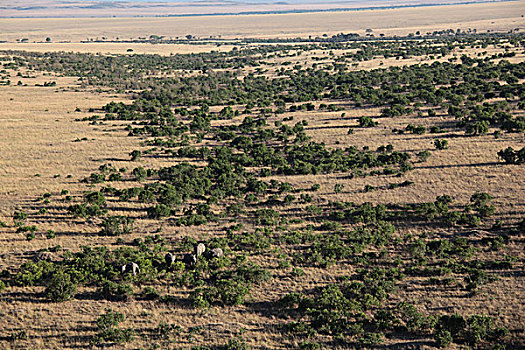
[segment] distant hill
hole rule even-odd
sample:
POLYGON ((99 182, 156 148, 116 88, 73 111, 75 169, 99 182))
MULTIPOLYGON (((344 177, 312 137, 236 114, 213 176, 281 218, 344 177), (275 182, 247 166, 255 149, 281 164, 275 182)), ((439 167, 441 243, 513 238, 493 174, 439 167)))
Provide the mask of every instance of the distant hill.
POLYGON ((132 1, 122 0, 14 0, 0 5, 0 17, 117 17, 140 16, 188 16, 234 14, 254 14, 304 12, 338 10, 358 10, 380 8, 394 8, 412 6, 430 6, 451 4, 485 2, 494 2, 481 0, 343 0, 205 0, 201 1, 193 0, 182 1, 166 0, 136 0, 132 1))

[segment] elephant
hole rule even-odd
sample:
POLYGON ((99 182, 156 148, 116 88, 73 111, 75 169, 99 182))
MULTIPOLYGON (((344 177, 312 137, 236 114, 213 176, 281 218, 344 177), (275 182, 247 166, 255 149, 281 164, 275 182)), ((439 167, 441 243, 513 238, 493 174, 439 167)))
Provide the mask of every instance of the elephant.
POLYGON ((165 256, 165 261, 167 266, 171 266, 176 260, 176 256, 175 255, 168 252, 165 256))
POLYGON ((189 266, 193 266, 196 264, 197 260, 196 256, 193 254, 192 254, 186 253, 188 254, 184 254, 183 258, 183 262, 187 265, 189 266))
POLYGON ((199 243, 195 248, 195 255, 197 258, 201 256, 206 250, 206 248, 204 244, 203 243, 199 243))
POLYGON ((210 251, 209 250, 208 257, 211 258, 219 258, 224 256, 224 253, 222 249, 220 248, 215 248, 210 251))
POLYGON ((128 272, 132 272, 135 277, 138 273, 140 273, 140 269, 138 265, 139 264, 133 263, 135 262, 131 262, 121 266, 121 272, 124 273, 128 272))

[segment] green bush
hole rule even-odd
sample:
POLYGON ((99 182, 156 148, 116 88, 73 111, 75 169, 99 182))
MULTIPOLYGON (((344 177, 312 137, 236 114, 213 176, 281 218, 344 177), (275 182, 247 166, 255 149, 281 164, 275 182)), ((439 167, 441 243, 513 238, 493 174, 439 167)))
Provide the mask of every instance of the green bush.
POLYGON ((484 135, 488 133, 489 129, 489 122, 487 121, 476 121, 472 123, 471 123, 466 126, 466 133, 469 135, 484 135))
POLYGON ((491 332, 493 328, 493 322, 492 317, 488 316, 478 315, 474 315, 467 318, 468 328, 466 334, 466 341, 471 345, 476 345, 487 338, 491 332))
POLYGON ((20 226, 18 227, 16 232, 19 233, 28 232, 33 233, 37 231, 38 230, 36 226, 37 225, 27 225, 25 226, 20 226))
POLYGON ((229 280, 220 280, 217 284, 217 288, 219 292, 220 300, 224 305, 239 305, 244 303, 246 297, 249 293, 249 288, 245 283, 241 281, 229 280))
POLYGON ((384 341, 384 334, 382 333, 365 333, 359 340, 361 344, 366 345, 375 345, 382 344, 384 341))
POLYGON ((359 126, 364 128, 373 127, 378 125, 378 122, 374 121, 371 117, 367 116, 361 116, 359 119, 359 126))
POLYGON ((27 216, 29 215, 22 210, 18 210, 20 211, 15 211, 13 215, 13 221, 15 226, 23 226, 25 221, 27 220, 27 216))
POLYGON ((116 312, 109 310, 105 314, 100 316, 96 321, 97 327, 97 332, 93 339, 93 343, 98 344, 104 342, 108 342, 125 343, 133 340, 134 334, 134 330, 131 328, 125 329, 121 329, 117 328, 120 322, 124 321, 126 319, 122 313, 116 312))
POLYGON ((74 297, 77 289, 77 285, 71 275, 64 271, 65 270, 60 269, 53 274, 48 282, 44 293, 46 297, 52 301, 56 302, 60 302, 68 300, 74 297))
POLYGON ((471 196, 470 201, 472 205, 472 209, 477 212, 478 216, 482 218, 490 216, 495 213, 495 207, 492 203, 492 200, 494 197, 487 193, 481 192, 476 192, 471 196))
POLYGON ((19 272, 13 277, 13 284, 20 286, 32 286, 37 285, 42 283, 52 275, 56 271, 56 267, 53 263, 46 261, 40 261, 36 263, 32 262, 27 262, 22 265, 19 272))
POLYGON ((143 289, 142 294, 145 300, 154 300, 159 299, 160 295, 160 293, 154 288, 150 286, 147 286, 143 289))
POLYGON ((434 339, 438 348, 445 348, 449 346, 453 341, 453 336, 452 338, 451 332, 445 329, 439 329, 434 335, 434 339))
POLYGON ((437 139, 434 141, 434 145, 437 150, 443 150, 448 148, 448 141, 445 139, 437 139))
POLYGON ((109 216, 105 218, 101 224, 100 223, 101 230, 98 235, 105 236, 118 236, 122 234, 129 234, 133 229, 134 219, 130 218, 126 216, 109 216))
POLYGON ((148 207, 147 213, 149 218, 156 219, 169 216, 173 213, 170 207, 164 204, 158 204, 153 207, 149 208, 148 207))
POLYGON ((436 334, 442 334, 442 331, 448 331, 453 338, 460 334, 466 329, 467 323, 463 316, 456 314, 453 315, 442 315, 438 320, 435 327, 436 334))
POLYGON ((425 162, 431 155, 431 153, 427 150, 423 150, 425 151, 418 152, 417 155, 419 158, 421 162, 425 162))
POLYGON ((191 295, 192 304, 197 308, 206 308, 215 305, 239 305, 244 303, 246 297, 249 293, 249 286, 244 282, 231 279, 218 280, 215 286, 197 288, 191 295))
POLYGON ((246 350, 250 348, 242 337, 232 337, 228 342, 225 347, 225 350, 246 350))
POLYGON ((181 330, 180 326, 174 324, 170 324, 163 321, 161 321, 157 327, 156 332, 161 338, 168 339, 173 335, 175 334, 179 334, 181 330))
POLYGON ((521 148, 521 149, 516 151, 511 147, 507 147, 507 148, 498 152, 497 155, 501 158, 508 164, 521 164, 525 163, 525 147, 521 148))
POLYGON ((125 284, 119 284, 108 280, 102 282, 97 291, 99 295, 100 295, 107 300, 114 301, 126 301, 130 299, 133 295, 133 289, 131 285, 125 284))
POLYGON ((140 160, 141 155, 142 157, 142 152, 139 150, 135 150, 130 153, 131 161, 136 161, 140 160))

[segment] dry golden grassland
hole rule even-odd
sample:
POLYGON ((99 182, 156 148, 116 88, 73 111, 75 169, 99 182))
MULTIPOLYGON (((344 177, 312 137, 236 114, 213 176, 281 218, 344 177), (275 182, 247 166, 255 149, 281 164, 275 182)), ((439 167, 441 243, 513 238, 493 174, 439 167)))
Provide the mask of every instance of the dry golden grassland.
MULTIPOLYGON (((207 17, 149 18, 7 18, 0 18, 0 41, 7 41, 13 43, 18 39, 26 38, 31 42, 44 42, 48 36, 55 42, 66 41, 77 42, 88 39, 103 38, 125 40, 152 35, 162 35, 173 38, 191 35, 201 38, 219 37, 226 38, 253 37, 279 37, 283 38, 315 36, 354 32, 364 35, 366 29, 372 29, 376 36, 382 33, 389 35, 404 35, 418 31, 423 33, 452 28, 466 30, 470 28, 482 31, 506 31, 516 29, 524 30, 525 0, 517 1, 445 6, 376 10, 368 10, 352 12, 339 12, 263 15, 214 16, 207 17)), ((55 50, 54 44, 44 44, 42 50, 55 50)), ((16 46, 16 48, 23 49, 24 43, 16 46)), ((100 48, 95 47, 92 52, 99 52, 100 48)))
MULTIPOLYGON (((31 208, 38 197, 47 192, 57 194, 66 188, 78 199, 89 186, 78 181, 105 163, 130 169, 140 164, 130 161, 129 151, 143 149, 140 138, 128 137, 123 127, 126 123, 117 121, 94 125, 74 120, 93 115, 88 108, 99 108, 111 101, 128 101, 129 96, 111 94, 81 87, 76 78, 61 77, 45 72, 24 71, 33 78, 19 78, 10 70, 12 85, 0 87, 0 220, 12 224, 12 212, 18 207, 31 208), (51 87, 34 86, 54 80, 58 85, 51 87)), ((245 305, 201 310, 175 303, 169 304, 147 301, 113 302, 91 299, 54 303, 27 299, 42 291, 42 287, 10 287, 9 291, 0 293, 0 349, 85 349, 95 331, 93 321, 108 308, 125 313, 126 319, 122 326, 136 328, 136 339, 132 344, 107 346, 113 349, 149 349, 155 340, 148 336, 161 321, 180 325, 185 328, 203 327, 191 337, 184 332, 164 348, 189 348, 194 345, 223 344, 240 331, 249 345, 257 349, 298 347, 301 339, 283 338, 277 327, 283 320, 262 309, 257 312, 245 305), (21 330, 27 331, 27 339, 12 341, 8 336, 21 330)), ((397 34, 449 28, 511 29, 525 25, 520 16, 524 1, 499 4, 486 4, 365 12, 266 16, 200 18, 74 19, 0 19, 0 38, 11 41, 24 36, 36 41, 50 35, 55 40, 80 40, 86 37, 107 36, 133 37, 152 34, 175 36, 191 33, 200 36, 221 34, 225 37, 252 36, 291 37, 307 33, 315 34, 362 31, 369 26, 379 33, 397 34)), ((525 214, 525 169, 519 165, 502 165, 496 152, 508 146, 518 149, 524 146, 523 135, 514 133, 495 138, 492 130, 487 135, 470 138, 458 131, 439 134, 450 141, 448 150, 433 151, 426 163, 414 162, 414 169, 402 178, 415 182, 411 187, 364 192, 365 185, 381 186, 402 181, 393 177, 366 177, 349 180, 340 174, 272 177, 305 188, 317 183, 321 185, 314 204, 323 205, 330 200, 381 203, 415 203, 431 201, 445 193, 455 197, 458 203, 467 203, 473 192, 481 191, 493 194, 497 218, 506 223, 515 222, 525 214), (344 184, 343 192, 334 193, 335 184, 344 184)), ((373 128, 356 128, 358 118, 363 115, 376 116, 380 114, 379 108, 357 108, 343 105, 345 113, 317 111, 285 114, 280 117, 294 116, 294 122, 307 121, 306 133, 314 140, 330 147, 368 146, 372 149, 391 143, 395 150, 415 152, 433 149, 433 135, 395 134, 392 129, 404 129, 415 117, 377 118, 379 125, 373 128), (354 127, 353 135, 347 129, 354 127)), ((492 316, 499 323, 519 330, 513 337, 523 339, 525 275, 508 273, 497 281, 484 286, 477 296, 469 298, 453 291, 447 294, 430 286, 421 287, 417 279, 403 280, 396 298, 401 301, 406 297, 426 311, 458 312, 467 315, 482 313, 492 316)), ((101 237, 95 234, 99 226, 66 216, 63 208, 69 204, 56 200, 47 212, 31 222, 41 228, 36 239, 29 241, 13 227, 0 228, 0 269, 17 267, 41 249, 59 245, 66 251, 78 251, 82 245, 117 247, 114 237, 101 237), (58 236, 52 240, 45 239, 42 230, 54 230, 58 236)), ((254 287, 250 297, 261 305, 272 304, 286 293, 304 290, 335 281, 336 277, 349 273, 345 266, 335 265, 328 269, 306 267, 304 276, 290 278, 283 270, 273 269, 274 278, 264 285, 254 287)), ((127 44, 17 44, 11 43, 0 44, 0 49, 124 53, 130 47, 137 53, 167 54, 218 50, 215 46, 127 44)), ((142 218, 136 222, 136 230, 125 238, 127 242, 160 231, 171 242, 187 236, 203 239, 217 234, 220 226, 214 223, 195 227, 180 227, 142 218)), ((284 61, 310 66, 314 57, 326 57, 317 64, 331 64, 342 52, 329 53, 320 49, 289 58, 265 60, 276 65, 261 66, 273 77, 284 61)), ((415 57, 405 60, 379 59, 363 62, 351 69, 371 69, 433 62, 430 57, 415 57)), ((439 115, 416 119, 417 124, 426 126, 456 122, 450 115, 439 115)), ((458 50, 440 61, 466 54, 475 57, 484 50, 489 55, 505 51, 503 47, 490 47, 483 50, 458 50)), ((157 288, 160 293, 186 299, 190 291, 165 284, 157 288)), ((139 218, 140 203, 110 203, 110 209, 129 210, 129 215, 139 218)), ((140 166, 156 168, 172 164, 167 158, 143 157, 140 166)), ((504 247, 506 254, 523 257, 522 245, 504 247)), ((413 346, 408 339, 387 346, 402 348, 413 346)), ((278 262, 271 256, 262 267, 275 268, 278 262)), ((420 233, 421 227, 406 227, 402 233, 420 233)), ((518 52, 510 61, 524 62, 525 54, 518 52)), ((446 238, 455 232, 442 230, 441 235, 446 238)), ((270 117, 267 124, 273 124, 276 118, 270 117)), ((237 117, 231 123, 240 122, 243 117, 237 117)), ((212 121, 212 125, 221 124, 225 121, 212 121)))

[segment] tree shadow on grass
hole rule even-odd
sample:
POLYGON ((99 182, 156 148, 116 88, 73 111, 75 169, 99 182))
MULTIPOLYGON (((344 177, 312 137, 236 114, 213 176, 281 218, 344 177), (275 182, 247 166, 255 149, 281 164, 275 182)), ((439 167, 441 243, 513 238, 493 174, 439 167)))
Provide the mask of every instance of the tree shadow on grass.
POLYGON ((472 167, 492 166, 499 165, 503 165, 503 163, 499 162, 487 162, 483 163, 479 163, 461 164, 451 164, 443 165, 423 166, 416 166, 415 169, 432 169, 451 168, 472 167))
POLYGON ((6 302, 26 302, 40 304, 47 304, 52 303, 45 298, 43 293, 37 293, 15 292, 11 292, 3 295, 0 300, 6 302))

